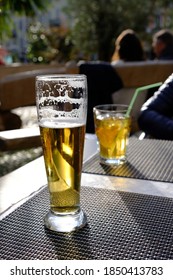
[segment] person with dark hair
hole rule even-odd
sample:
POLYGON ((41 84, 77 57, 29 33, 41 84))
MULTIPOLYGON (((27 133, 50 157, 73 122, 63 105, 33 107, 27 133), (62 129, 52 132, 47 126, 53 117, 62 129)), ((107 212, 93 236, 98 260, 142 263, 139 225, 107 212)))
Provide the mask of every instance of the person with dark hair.
POLYGON ((138 124, 140 129, 145 132, 146 135, 151 137, 153 138, 167 140, 173 140, 173 74, 171 74, 161 87, 157 90, 153 96, 144 103, 141 109, 140 114, 138 120, 138 124))
MULTIPOLYGON (((153 36, 152 48, 152 52, 154 56, 152 59, 159 60, 173 60, 173 34, 171 31, 164 29, 159 30, 161 31, 156 32, 153 36)), ((149 91, 148 89, 147 99, 154 95, 155 90, 154 89, 150 89, 149 91)))
POLYGON ((134 31, 130 29, 126 29, 128 30, 124 30, 117 38, 115 42, 115 50, 111 60, 113 64, 117 62, 128 62, 141 61, 145 60, 145 54, 141 43, 140 40, 134 31))
POLYGON ((173 59, 173 36, 172 32, 168 30, 162 29, 154 34, 153 39, 152 46, 155 57, 156 58, 160 60, 169 60, 173 59))

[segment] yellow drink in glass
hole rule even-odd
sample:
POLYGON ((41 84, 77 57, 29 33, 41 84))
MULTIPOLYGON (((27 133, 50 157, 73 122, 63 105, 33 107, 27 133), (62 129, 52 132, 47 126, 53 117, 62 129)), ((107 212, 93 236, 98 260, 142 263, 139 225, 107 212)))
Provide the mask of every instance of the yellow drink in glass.
POLYGON ((95 132, 97 136, 100 148, 100 154, 101 162, 105 164, 112 165, 118 165, 124 163, 126 160, 126 155, 128 139, 130 131, 131 120, 129 116, 128 119, 125 115, 126 111, 126 106, 122 105, 99 105, 94 108, 94 112, 95 132))
POLYGON ((87 222, 87 217, 80 205, 80 193, 84 143, 87 112, 87 80, 85 75, 76 74, 74 75, 57 75, 52 75, 36 76, 36 102, 38 118, 38 122, 40 129, 41 138, 46 171, 48 184, 50 203, 49 209, 44 219, 44 225, 49 229, 58 232, 72 232, 85 226, 87 222))

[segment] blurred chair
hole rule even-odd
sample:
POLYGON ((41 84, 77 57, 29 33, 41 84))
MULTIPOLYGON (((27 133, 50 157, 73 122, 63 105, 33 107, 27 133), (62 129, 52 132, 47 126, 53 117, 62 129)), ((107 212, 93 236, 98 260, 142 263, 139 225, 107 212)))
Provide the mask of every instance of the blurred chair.
MULTIPOLYGON (((39 129, 36 121, 32 127, 33 118, 31 112, 32 105, 35 110, 35 78, 37 75, 56 74, 64 74, 66 69, 62 68, 56 67, 53 68, 48 65, 47 68, 27 71, 17 73, 4 76, 0 79, 0 149, 0 176, 2 176, 29 162, 42 155, 41 141, 39 129), (27 117, 29 120, 24 121, 27 117)), ((36 115, 36 109, 34 114, 34 118, 36 115)))
POLYGON ((82 62, 78 64, 79 68, 79 72, 80 74, 84 74, 87 76, 88 88, 88 110, 87 119, 86 132, 89 133, 94 133, 93 107, 100 104, 111 104, 112 102, 112 94, 117 91, 124 87, 121 79, 114 68, 109 64, 111 63, 101 62, 82 62))
POLYGON ((49 65, 47 68, 21 72, 19 73, 8 75, 0 79, 0 131, 0 151, 8 150, 23 149, 40 146, 40 136, 39 131, 35 131, 31 128, 27 128, 23 129, 22 119, 19 115, 15 114, 13 109, 19 108, 23 108, 23 111, 27 110, 27 106, 35 105, 35 78, 37 75, 56 74, 61 74, 65 73, 64 68, 49 68, 49 65))
POLYGON ((66 72, 64 72, 64 68, 49 68, 49 67, 45 69, 34 70, 8 75, 0 79, 0 111, 6 111, 19 107, 24 106, 35 105, 35 78, 37 75, 56 74, 62 74, 66 72))

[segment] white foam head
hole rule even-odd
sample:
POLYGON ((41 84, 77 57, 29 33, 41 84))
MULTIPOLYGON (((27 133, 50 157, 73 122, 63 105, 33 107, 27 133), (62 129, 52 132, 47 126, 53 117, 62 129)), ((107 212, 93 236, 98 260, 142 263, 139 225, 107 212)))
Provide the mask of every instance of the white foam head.
POLYGON ((39 122, 46 120, 51 119, 51 121, 62 121, 67 120, 71 121, 73 120, 79 122, 83 124, 86 123, 87 105, 87 85, 86 76, 78 74, 79 75, 54 75, 36 76, 36 102, 37 106, 38 118, 39 122))

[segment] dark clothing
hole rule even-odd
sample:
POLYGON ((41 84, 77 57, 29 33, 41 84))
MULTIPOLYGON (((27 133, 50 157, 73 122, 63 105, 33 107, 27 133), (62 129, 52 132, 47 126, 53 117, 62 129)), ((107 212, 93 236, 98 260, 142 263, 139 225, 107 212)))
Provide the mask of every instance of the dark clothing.
POLYGON ((138 119, 138 123, 141 130, 153 137, 158 139, 173 140, 173 75, 172 73, 169 77, 153 96, 142 106, 140 115, 138 119))
POLYGON ((158 58, 160 60, 173 60, 173 46, 169 46, 165 48, 162 52, 158 58))
POLYGON ((83 63, 79 64, 79 72, 80 74, 84 74, 87 76, 88 92, 88 110, 87 119, 86 132, 89 133, 94 133, 94 131, 93 107, 97 105, 107 104, 111 104, 112 102, 112 94, 123 87, 123 84, 120 77, 119 76, 116 72, 114 68, 109 64, 111 63, 103 62, 89 62, 87 63, 83 63))

